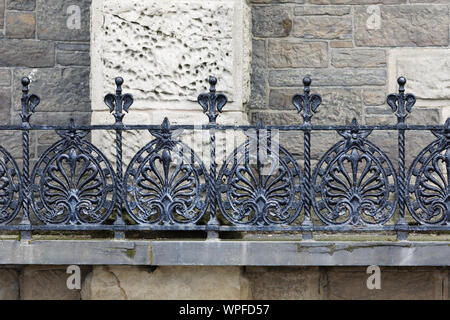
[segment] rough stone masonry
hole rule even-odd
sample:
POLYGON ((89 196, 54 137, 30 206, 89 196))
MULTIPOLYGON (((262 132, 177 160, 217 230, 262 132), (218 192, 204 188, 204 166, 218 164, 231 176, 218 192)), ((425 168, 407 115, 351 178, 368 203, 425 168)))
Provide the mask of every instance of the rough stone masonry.
MULTIPOLYGON (((205 74, 215 71, 233 98, 233 105, 224 119, 230 123, 255 122, 259 119, 271 124, 293 124, 302 121, 290 103, 293 94, 302 91, 302 77, 309 74, 313 80, 313 91, 322 94, 324 102, 312 122, 319 124, 345 124, 356 118, 361 124, 380 124, 395 123, 395 118, 385 104, 386 93, 395 92, 395 78, 404 74, 408 79, 408 91, 417 94, 418 104, 408 123, 441 123, 447 118, 450 105, 450 91, 449 0, 268 0, 232 1, 179 1, 187 17, 193 17, 189 10, 191 5, 208 13, 221 12, 235 20, 208 17, 198 23, 192 37, 185 42, 171 41, 170 27, 147 25, 147 16, 153 14, 161 24, 166 14, 175 19, 179 7, 151 13, 157 0, 142 1, 138 10, 128 12, 126 16, 116 15, 109 32, 129 26, 135 28, 114 39, 118 49, 98 52, 91 45, 103 31, 90 30, 91 15, 99 14, 88 0, 0 0, 0 124, 17 124, 20 105, 20 77, 31 77, 33 92, 41 96, 42 102, 32 120, 34 124, 66 124, 71 116, 80 124, 99 123, 103 117, 92 117, 92 110, 102 110, 101 100, 91 105, 94 84, 90 79, 110 80, 114 75, 108 69, 103 73, 93 73, 91 57, 102 58, 106 66, 124 71, 131 90, 140 90, 142 101, 152 101, 149 111, 144 103, 138 108, 141 119, 160 124, 163 114, 180 119, 180 111, 167 108, 168 102, 194 108, 193 96, 204 87, 205 74), (186 56, 161 61, 161 56, 149 54, 150 49, 160 53, 177 50, 179 44, 186 56), (80 10, 80 28, 69 28, 67 23, 73 12, 67 9, 76 4, 80 10), (214 58, 198 64, 199 58, 209 51, 203 48, 214 48, 214 58), (142 25, 128 24, 127 18, 138 19, 135 14, 142 15, 142 25), (124 49, 119 46, 137 38, 136 47, 124 49), (225 31, 221 39, 200 33, 225 31), (171 71, 164 80, 157 78, 163 68, 171 71), (143 80, 137 77, 137 71, 145 73, 143 80), (233 59, 225 54, 233 51, 233 59), (184 82, 188 74, 193 80, 184 82), (127 67, 131 60, 133 68, 127 67)), ((67 277, 64 266, 33 265, 21 266, 16 265, 0 268, 0 299, 152 299, 157 290, 157 298, 298 299, 353 299, 357 298, 448 299, 449 267, 382 267, 384 291, 370 291, 364 285, 367 275, 364 267, 181 267, 172 267, 86 266, 83 270, 83 290, 70 292, 65 285, 67 277)), ((52 132, 33 132, 31 156, 36 160, 57 138, 52 132)), ((321 132, 313 136, 312 158, 318 159, 337 138, 335 133, 321 132)), ((396 159, 394 133, 372 133, 372 140, 385 148, 392 160, 396 159)), ((0 140, 17 160, 21 157, 20 137, 5 131, 0 140)), ((416 134, 415 139, 408 139, 408 155, 417 154, 423 146, 431 140, 431 134, 416 134)), ((298 148, 302 139, 290 133, 281 137, 285 146, 301 158, 303 151, 298 148)), ((187 114, 195 118, 198 114, 184 109, 183 118, 187 114)), ((440 240, 449 241, 448 236, 440 236, 440 240)))

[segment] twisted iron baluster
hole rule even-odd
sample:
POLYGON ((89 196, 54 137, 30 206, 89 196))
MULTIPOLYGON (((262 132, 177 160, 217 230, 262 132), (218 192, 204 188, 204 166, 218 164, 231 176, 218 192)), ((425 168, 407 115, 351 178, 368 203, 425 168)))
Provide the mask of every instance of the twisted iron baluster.
MULTIPOLYGON (((263 121, 261 119, 257 122, 256 127, 256 151, 255 149, 257 162, 256 161, 258 177, 257 185, 262 186, 262 178, 263 174, 262 172, 263 168, 263 164, 261 161, 261 156, 260 152, 262 152, 261 147, 262 149, 261 143, 262 135, 261 131, 265 129, 265 125, 263 121)), ((263 226, 265 223, 263 215, 264 215, 264 210, 263 208, 259 208, 258 213, 259 211, 259 216, 257 220, 257 224, 263 226)))
POLYGON ((26 77, 21 79, 22 87, 22 96, 21 100, 22 110, 21 114, 22 126, 23 150, 23 172, 22 176, 23 188, 23 215, 21 225, 25 226, 27 230, 21 231, 21 239, 27 240, 31 239, 31 225, 29 217, 30 199, 30 184, 29 161, 30 163, 29 154, 29 139, 30 121, 31 115, 35 112, 35 108, 39 105, 40 99, 37 95, 29 94, 29 89, 30 79, 26 77))
POLYGON ((299 113, 302 113, 305 128, 304 133, 304 185, 305 195, 304 220, 302 225, 305 227, 305 232, 301 233, 304 240, 312 240, 312 234, 313 224, 311 218, 312 192, 311 169, 311 119, 314 113, 315 113, 322 102, 321 96, 316 94, 311 95, 310 90, 311 80, 308 76, 303 79, 304 89, 304 94, 298 94, 293 97, 293 103, 299 113))
POLYGON ((405 214, 406 198, 408 197, 407 184, 405 173, 405 120, 407 116, 411 111, 416 101, 415 95, 409 94, 405 94, 405 90, 406 78, 400 76, 397 81, 399 85, 399 94, 390 94, 387 98, 387 102, 396 116, 398 121, 398 145, 399 163, 398 167, 399 173, 399 220, 397 226, 398 233, 397 234, 398 240, 406 240, 407 236, 408 226, 405 219, 405 214))
POLYGON ((216 135, 217 125, 216 120, 220 112, 222 112, 223 108, 228 101, 225 95, 216 93, 216 88, 217 80, 214 76, 209 78, 210 89, 210 93, 198 95, 198 103, 202 106, 204 113, 208 116, 209 120, 210 150, 210 171, 208 191, 208 197, 210 204, 210 219, 207 226, 213 226, 208 233, 208 239, 215 239, 219 237, 215 227, 219 225, 216 215, 217 178, 216 147, 216 135))
MULTIPOLYGON (((116 146, 116 180, 118 193, 117 206, 115 225, 120 226, 125 226, 122 214, 123 208, 124 191, 123 184, 124 186, 123 177, 123 164, 122 160, 123 156, 122 143, 123 119, 125 115, 123 111, 127 112, 134 101, 132 95, 128 94, 123 95, 122 92, 123 78, 119 77, 115 78, 116 90, 116 94, 110 94, 106 95, 104 100, 106 105, 109 107, 110 111, 115 116, 116 146)), ((115 232, 115 239, 122 239, 126 236, 123 231, 119 232, 115 232)))

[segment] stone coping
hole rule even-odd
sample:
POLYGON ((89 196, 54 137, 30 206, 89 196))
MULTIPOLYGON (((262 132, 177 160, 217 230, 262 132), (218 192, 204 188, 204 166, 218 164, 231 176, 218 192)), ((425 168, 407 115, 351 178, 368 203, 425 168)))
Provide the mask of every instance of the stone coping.
POLYGON ((370 265, 389 266, 450 266, 450 241, 401 241, 397 242, 381 241, 226 241, 149 241, 111 240, 34 240, 30 241, 8 240, 0 240, 0 265, 148 265, 171 266, 195 265, 214 266, 366 266, 370 265))

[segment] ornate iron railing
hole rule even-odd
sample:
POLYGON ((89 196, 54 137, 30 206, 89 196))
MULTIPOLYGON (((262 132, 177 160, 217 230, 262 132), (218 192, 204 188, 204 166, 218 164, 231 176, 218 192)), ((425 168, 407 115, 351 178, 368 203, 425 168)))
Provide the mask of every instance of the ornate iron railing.
POLYGON ((194 125, 170 125, 167 117, 161 125, 125 125, 122 121, 133 103, 133 96, 122 93, 123 78, 116 78, 117 91, 105 97, 105 102, 115 119, 115 124, 78 126, 71 120, 68 126, 30 125, 30 119, 40 102, 39 97, 29 93, 29 78, 22 79, 23 90, 21 119, 23 124, 16 126, 0 126, 0 131, 13 130, 23 131, 23 166, 22 171, 5 147, 0 147, 0 231, 20 231, 23 237, 29 237, 32 231, 71 230, 113 230, 119 239, 126 231, 141 230, 204 230, 213 238, 220 231, 285 231, 301 233, 304 239, 310 239, 314 231, 394 231, 402 240, 411 231, 450 231, 449 165, 450 120, 444 125, 406 125, 405 119, 417 101, 412 94, 405 94, 406 78, 398 78, 399 93, 388 95, 387 102, 399 122, 395 125, 366 126, 358 124, 355 119, 350 125, 312 125, 311 119, 322 103, 322 97, 310 93, 311 79, 304 78, 304 93, 293 96, 293 105, 303 117, 303 124, 287 126, 266 126, 260 121, 257 125, 241 126, 218 125, 216 120, 227 103, 227 96, 216 93, 216 78, 210 80, 210 92, 199 96, 198 101, 210 121, 200 129, 208 131, 210 154, 208 170, 197 153, 179 139, 182 130, 193 130, 199 127, 194 125), (216 133, 226 130, 237 130, 247 134, 246 142, 235 150, 223 163, 217 174, 216 133), (431 131, 437 138, 417 156, 408 172, 405 166, 405 134, 408 130, 431 131), (155 138, 136 154, 125 170, 122 152, 122 133, 132 130, 148 130, 155 138), (61 139, 44 152, 30 173, 30 148, 29 133, 34 130, 55 130, 61 139), (336 131, 343 138, 323 155, 313 170, 311 164, 311 135, 317 130, 336 131), (368 136, 375 130, 389 130, 398 132, 398 167, 394 165, 382 149, 369 141, 368 136), (88 133, 97 130, 114 130, 116 134, 115 171, 105 155, 85 137, 88 133), (304 136, 303 169, 294 157, 272 135, 274 130, 298 132, 304 136))

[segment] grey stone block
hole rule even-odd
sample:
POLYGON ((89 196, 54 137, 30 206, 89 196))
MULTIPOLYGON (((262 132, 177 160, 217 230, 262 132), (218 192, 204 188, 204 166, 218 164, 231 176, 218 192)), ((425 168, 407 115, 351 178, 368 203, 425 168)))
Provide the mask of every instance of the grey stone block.
POLYGON ((57 64, 64 66, 90 66, 90 54, 89 52, 77 51, 58 51, 56 56, 56 60, 57 64))
POLYGON ((359 68, 378 68, 386 66, 386 53, 384 50, 376 49, 335 49, 331 51, 331 65, 338 68, 344 68, 348 67, 359 68))
MULTIPOLYGON (((91 125, 91 112, 71 111, 63 111, 59 112, 53 111, 48 112, 44 111, 37 111, 31 118, 30 123, 33 125, 69 125, 71 119, 74 119, 76 125, 91 125)), ((12 118, 12 124, 19 125, 21 122, 19 114, 19 111, 14 111, 12 118)))
POLYGON ((253 35, 257 37, 285 37, 291 34, 292 26, 292 8, 285 6, 281 6, 273 5, 271 6, 263 6, 253 7, 252 11, 252 15, 253 35))
POLYGON ((351 10, 351 6, 298 6, 294 8, 294 15, 319 15, 340 16, 350 14, 351 10))
POLYGON ((11 84, 11 71, 8 69, 0 69, 0 86, 10 86, 11 84))
POLYGON ((312 76, 313 86, 352 86, 375 85, 386 85, 386 69, 380 69, 350 68, 335 69, 331 70, 327 68, 313 69, 309 68, 307 69, 301 68, 303 69, 287 70, 273 70, 269 71, 269 84, 274 87, 297 87, 302 85, 302 80, 304 76, 308 75, 312 76))
POLYGON ((377 299, 390 300, 394 299, 407 300, 420 300, 437 299, 441 300, 447 298, 443 289, 443 283, 448 280, 445 271, 437 268, 428 268, 428 270, 418 270, 415 268, 396 268, 389 267, 380 269, 381 275, 381 290, 370 290, 367 286, 367 280, 370 274, 367 274, 365 268, 333 268, 327 272, 326 298, 335 300, 346 299, 361 299, 368 300, 377 299))
POLYGON ((262 4, 270 4, 268 3, 276 4, 287 3, 291 3, 302 4, 306 2, 306 0, 250 0, 251 3, 262 4))
POLYGON ((19 274, 17 270, 13 269, 0 268, 0 300, 19 300, 20 296, 19 274))
MULTIPOLYGON (((6 149, 21 168, 19 159, 23 158, 22 134, 20 131, 2 131, 0 139, 0 145, 6 149)), ((35 157, 35 148, 31 146, 30 151, 30 157, 33 158, 35 157)), ((30 135, 30 143, 35 144, 35 140, 33 132, 30 135)))
POLYGON ((368 28, 367 22, 370 16, 365 6, 355 7, 355 42, 357 46, 395 46, 399 47, 408 46, 448 46, 449 42, 449 8, 445 5, 405 5, 401 6, 381 6, 381 20, 379 28, 368 28))
POLYGON ((36 0, 7 0, 7 6, 8 10, 19 10, 30 11, 35 10, 36 6, 36 0))
POLYGON ((91 0, 81 0, 74 2, 70 2, 63 0, 42 0, 37 3, 37 34, 39 39, 77 41, 86 41, 90 39, 90 10, 91 0), (76 23, 72 24, 73 19, 79 19, 80 23, 80 28, 77 28, 76 23), (71 10, 70 6, 74 6, 75 10, 71 10))
POLYGON ((251 93, 249 101, 249 108, 254 109, 265 108, 266 106, 267 89, 266 82, 267 77, 266 58, 266 48, 264 40, 253 40, 252 47, 252 54, 251 87, 251 93))
POLYGON ((4 21, 5 5, 5 0, 0 0, 0 28, 1 30, 4 26, 4 21))
POLYGON ((58 50, 69 51, 89 51, 90 47, 90 44, 88 43, 71 43, 63 42, 61 43, 57 43, 56 49, 57 48, 58 50))
POLYGON ((7 12, 6 19, 6 35, 8 38, 25 39, 31 39, 35 38, 36 20, 34 12, 7 12))
POLYGON ((54 45, 52 42, 26 39, 22 40, 4 39, 0 39, 0 67, 33 67, 31 68, 48 67, 53 66, 55 62, 54 45))
POLYGON ((47 266, 28 266, 24 268, 23 275, 23 279, 22 298, 25 300, 81 300, 80 290, 72 290, 68 289, 66 284, 69 274, 66 273, 66 267, 62 267, 60 266, 51 268, 47 266))
MULTIPOLYGON (((311 160, 319 160, 338 140, 335 132, 313 132, 311 136, 311 160)), ((304 155, 304 138, 302 132, 280 132, 279 137, 279 141, 282 146, 289 151, 292 155, 296 156, 301 166, 303 167, 302 163, 304 155)))
POLYGON ((333 48, 353 48, 353 41, 349 40, 336 40, 334 41, 330 41, 330 47, 333 48))
POLYGON ((385 103, 387 98, 387 94, 384 90, 378 89, 365 89, 363 92, 363 98, 364 104, 370 106, 374 106, 381 105, 385 103))
POLYGON ((269 67, 278 68, 288 68, 311 67, 328 67, 328 46, 326 42, 307 42, 300 40, 269 40, 269 55, 268 59, 269 67))
MULTIPOLYGON (((89 92, 89 79, 90 71, 88 67, 66 67, 64 68, 49 68, 33 70, 27 69, 16 69, 14 72, 14 110, 20 110, 20 102, 21 92, 20 79, 24 76, 29 76, 32 80, 29 91, 41 97, 41 103, 37 108, 37 112, 33 117, 36 121, 36 115, 43 112, 89 112, 91 109, 89 92)), ((53 123, 58 120, 54 117, 47 119, 47 123, 50 119, 53 123)))
MULTIPOLYGON (((11 105, 11 91, 10 89, 0 88, 0 123, 1 125, 5 125, 10 123, 11 105)), ((1 142, 1 137, 0 140, 1 142)))
POLYGON ((294 268, 284 267, 280 268, 260 267, 250 267, 246 269, 245 274, 248 278, 250 283, 253 299, 260 300, 297 300, 320 299, 323 291, 321 287, 321 272, 318 267, 302 268, 294 268))
POLYGON ((296 16, 294 19, 294 23, 292 31, 292 36, 308 39, 319 39, 342 40, 352 39, 352 18, 349 16, 338 17, 332 16, 296 16))

